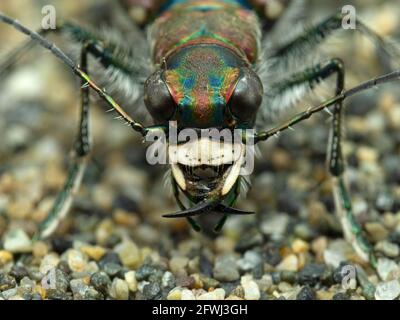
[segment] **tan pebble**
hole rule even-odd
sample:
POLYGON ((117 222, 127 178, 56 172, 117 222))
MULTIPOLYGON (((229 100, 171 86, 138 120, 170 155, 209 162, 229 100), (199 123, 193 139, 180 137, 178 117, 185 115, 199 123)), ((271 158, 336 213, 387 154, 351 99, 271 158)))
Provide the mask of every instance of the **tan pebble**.
POLYGON ((7 208, 7 215, 12 219, 25 219, 29 216, 33 209, 33 205, 31 202, 27 201, 18 200, 10 203, 7 208))
POLYGON ((384 212, 383 218, 383 222, 386 228, 391 229, 397 228, 396 227, 398 222, 395 215, 389 212, 385 213, 384 212))
POLYGON ((374 242, 377 242, 386 239, 389 233, 387 229, 381 224, 376 222, 365 223, 365 228, 369 235, 373 238, 374 242))
POLYGON ((275 149, 271 155, 271 160, 273 167, 277 170, 285 170, 289 168, 292 163, 289 153, 282 149, 277 149, 276 151, 275 149))
POLYGON ((204 284, 199 274, 195 273, 196 274, 191 274, 191 277, 193 277, 195 281, 194 285, 194 289, 199 289, 203 288, 204 284))
POLYGON ((376 150, 372 148, 363 146, 365 147, 359 147, 356 153, 356 155, 359 161, 361 162, 372 163, 376 163, 378 158, 378 154, 376 150))
POLYGON ((96 261, 98 261, 106 254, 107 250, 104 248, 100 246, 87 246, 85 245, 80 248, 80 250, 83 254, 84 253, 96 261))
POLYGON ((126 211, 122 209, 116 209, 113 214, 113 219, 115 223, 119 225, 128 226, 132 227, 137 225, 139 223, 139 219, 137 215, 135 213, 131 213, 126 211))
POLYGON ((317 300, 332 300, 334 294, 333 292, 329 292, 321 290, 320 290, 316 292, 316 296, 317 300))
POLYGON ((0 193, 9 194, 13 193, 15 190, 17 186, 16 180, 14 178, 11 174, 8 174, 6 173, 0 176, 0 193))
POLYGON ((105 210, 109 210, 112 208, 113 198, 113 193, 111 188, 100 185, 99 185, 94 188, 93 195, 94 202, 100 207, 105 210))
POLYGON ((124 280, 117 278, 116 277, 113 281, 109 292, 111 297, 117 300, 128 300, 129 296, 129 289, 128 284, 124 280))
POLYGON ((4 250, 0 250, 0 266, 3 266, 12 261, 13 261, 13 254, 11 252, 4 250))
POLYGON ((74 249, 70 249, 67 253, 67 261, 69 266, 72 271, 76 272, 80 272, 84 271, 87 265, 87 260, 86 256, 79 251, 74 249))
POLYGON ((133 242, 131 241, 125 240, 115 248, 115 251, 118 252, 119 257, 124 266, 125 266, 131 269, 136 269, 141 265, 142 261, 142 254, 140 250, 137 245, 133 242))
POLYGON ((34 243, 33 248, 33 256, 36 257, 44 257, 48 252, 48 247, 46 243, 42 241, 37 241, 39 242, 34 243))
POLYGON ((277 265, 276 269, 279 271, 285 271, 283 270, 290 271, 297 271, 299 268, 299 263, 297 255, 291 254, 287 256, 277 265))
POLYGON ((396 129, 400 129, 400 105, 398 104, 395 106, 397 107, 390 110, 389 115, 389 123, 392 128, 396 130, 396 129))
POLYGON ((105 244, 112 234, 114 230, 114 226, 113 222, 109 219, 106 219, 102 221, 97 228, 95 233, 97 242, 101 245, 105 244))
POLYGON ((328 241, 326 237, 322 236, 312 241, 311 246, 312 251, 317 254, 323 254, 324 250, 328 247, 328 241))
POLYGON ((167 300, 181 300, 182 296, 182 288, 174 288, 169 292, 167 296, 167 300))
POLYGON ((172 273, 175 274, 181 273, 187 271, 185 269, 189 261, 189 259, 185 257, 181 257, 177 256, 172 258, 171 259, 169 262, 169 266, 172 273))
POLYGON ((58 189, 62 187, 65 181, 66 177, 66 173, 62 167, 61 169, 61 166, 54 164, 49 164, 46 169, 46 170, 44 174, 44 180, 47 187, 54 189, 58 189))
POLYGON ((300 239, 295 239, 292 244, 292 249, 294 253, 305 253, 305 252, 309 251, 309 244, 306 242, 300 239))
POLYGON ((224 237, 226 236, 221 236, 217 238, 214 243, 216 252, 220 253, 224 253, 231 252, 234 250, 235 246, 235 242, 232 238, 224 237))
POLYGON ((136 292, 138 288, 138 285, 136 277, 136 272, 134 271, 128 271, 130 272, 126 272, 124 276, 125 277, 125 281, 127 282, 129 290, 132 292, 136 292))

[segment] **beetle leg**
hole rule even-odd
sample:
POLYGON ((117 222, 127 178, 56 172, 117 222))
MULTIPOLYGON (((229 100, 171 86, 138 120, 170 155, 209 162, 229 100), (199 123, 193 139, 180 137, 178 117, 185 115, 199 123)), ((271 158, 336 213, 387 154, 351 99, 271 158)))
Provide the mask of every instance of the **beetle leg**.
MULTIPOLYGON (((370 261, 372 265, 376 265, 375 260, 371 246, 363 235, 361 227, 354 217, 352 211, 350 198, 344 182, 343 174, 345 165, 343 159, 341 140, 342 139, 343 103, 344 98, 335 100, 329 100, 327 104, 332 105, 332 118, 333 123, 328 153, 328 161, 330 173, 333 177, 334 194, 336 201, 336 211, 340 220, 345 237, 352 245, 358 254, 365 260, 370 261)), ((281 91, 293 87, 305 84, 311 85, 334 74, 337 74, 336 87, 336 98, 344 93, 344 67, 341 59, 332 59, 324 63, 319 64, 289 78, 289 80, 281 83, 279 87, 281 91)), ((282 126, 277 126, 285 129, 307 117, 311 116, 313 108, 300 114, 282 126)), ((277 129, 273 129, 269 132, 259 134, 259 137, 270 136, 283 130, 277 129)))
MULTIPOLYGON (((147 135, 148 131, 146 127, 132 118, 106 91, 104 88, 100 88, 88 75, 88 74, 81 69, 80 66, 75 64, 75 62, 53 43, 49 41, 40 34, 27 28, 16 20, 5 15, 0 12, 0 22, 3 22, 15 28, 15 29, 28 36, 35 42, 51 52, 55 56, 73 71, 83 82, 83 86, 88 86, 97 93, 100 98, 119 114, 119 118, 124 121, 136 131, 143 136, 147 135)), ((85 50, 89 51, 89 47, 85 50)))
MULTIPOLYGON (((329 17, 313 27, 306 29, 295 38, 281 45, 270 53, 268 58, 277 58, 274 59, 277 63, 282 62, 287 63, 291 61, 299 61, 299 57, 301 57, 300 61, 304 62, 303 58, 307 57, 312 58, 314 57, 313 53, 320 44, 328 37, 340 31, 346 30, 343 27, 343 23, 346 17, 345 14, 340 13, 329 17)), ((352 31, 358 31, 367 37, 380 49, 387 54, 389 58, 395 57, 399 58, 399 51, 394 43, 385 40, 362 22, 359 19, 355 18, 356 29, 352 31)))
MULTIPOLYGON (((343 101, 339 101, 333 108, 332 125, 330 133, 330 142, 328 146, 328 154, 327 158, 328 162, 329 170, 332 176, 333 189, 335 201, 336 212, 340 221, 344 235, 347 241, 352 244, 354 249, 363 260, 367 261, 375 268, 377 263, 373 248, 364 235, 362 227, 353 215, 351 200, 349 194, 348 189, 344 180, 345 163, 343 158, 342 145, 343 132, 342 128, 344 115, 343 110, 343 101)), ((334 65, 337 73, 336 95, 340 94, 344 88, 344 69, 343 64, 339 63, 334 65)))
MULTIPOLYGON (((82 80, 81 95, 80 121, 79 125, 78 134, 73 147, 73 161, 70 165, 67 178, 62 190, 59 193, 50 212, 44 221, 39 226, 38 231, 34 238, 37 239, 45 238, 51 235, 55 230, 60 222, 67 214, 72 204, 74 195, 78 190, 81 184, 84 174, 91 148, 91 143, 89 123, 89 111, 90 107, 89 94, 90 87, 84 85, 86 81, 82 80)), ((85 44, 81 51, 81 67, 84 72, 87 72, 87 47, 85 44)))

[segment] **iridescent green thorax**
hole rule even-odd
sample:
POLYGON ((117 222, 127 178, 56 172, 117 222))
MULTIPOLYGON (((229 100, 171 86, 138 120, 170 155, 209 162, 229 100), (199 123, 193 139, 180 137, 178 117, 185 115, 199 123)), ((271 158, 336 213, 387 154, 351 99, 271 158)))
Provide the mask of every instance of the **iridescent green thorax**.
POLYGON ((227 105, 240 76, 240 67, 245 65, 249 66, 256 62, 258 51, 258 43, 259 27, 257 18, 254 13, 242 6, 237 1, 221 0, 187 0, 172 5, 154 22, 151 35, 153 42, 153 56, 155 64, 165 70, 164 77, 171 95, 178 107, 176 118, 182 127, 195 127, 202 128, 227 126, 229 119, 227 119, 227 105))
POLYGON ((258 53, 259 25, 257 17, 255 13, 245 8, 235 1, 207 0, 189 0, 174 5, 162 14, 154 23, 151 36, 153 42, 153 56, 155 64, 160 64, 170 55, 183 47, 198 44, 217 44, 230 49, 243 59, 251 64, 256 61, 258 53))
POLYGON ((216 45, 197 45, 184 48, 180 50, 167 61, 167 69, 165 72, 165 79, 170 92, 178 107, 177 120, 181 125, 200 128, 226 126, 226 114, 227 110, 225 107, 235 88, 240 72, 239 67, 244 64, 234 53, 227 49, 216 45))

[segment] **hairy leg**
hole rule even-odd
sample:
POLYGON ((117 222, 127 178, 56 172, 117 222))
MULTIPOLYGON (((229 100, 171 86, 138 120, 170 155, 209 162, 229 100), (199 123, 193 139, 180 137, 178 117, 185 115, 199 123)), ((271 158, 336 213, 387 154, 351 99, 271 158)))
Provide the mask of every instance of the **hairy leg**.
MULTIPOLYGON (((80 120, 77 138, 73 147, 73 159, 70 165, 67 178, 62 190, 60 191, 50 212, 44 221, 40 225, 37 233, 34 238, 38 239, 45 238, 51 235, 55 230, 60 222, 67 214, 72 204, 74 195, 78 190, 81 184, 86 167, 91 147, 90 139, 89 116, 89 109, 90 105, 89 96, 89 88, 82 79, 81 97, 80 120)), ((81 54, 81 67, 84 72, 87 72, 87 46, 83 46, 81 54)))
MULTIPOLYGON (((336 209, 346 240, 350 242, 360 257, 376 266, 376 260, 373 254, 371 246, 363 235, 362 229, 354 217, 352 211, 350 198, 345 184, 343 175, 345 170, 345 166, 342 151, 342 132, 343 110, 343 101, 339 100, 333 103, 332 112, 332 129, 330 135, 330 141, 328 153, 328 160, 329 170, 331 174, 334 188, 334 194, 336 202, 336 209)), ((328 61, 307 69, 288 78, 275 87, 275 94, 281 94, 286 90, 291 90, 295 87, 307 85, 312 88, 314 84, 336 74, 336 88, 335 95, 338 96, 342 94, 344 89, 344 75, 345 75, 343 63, 340 59, 332 59, 328 61)))

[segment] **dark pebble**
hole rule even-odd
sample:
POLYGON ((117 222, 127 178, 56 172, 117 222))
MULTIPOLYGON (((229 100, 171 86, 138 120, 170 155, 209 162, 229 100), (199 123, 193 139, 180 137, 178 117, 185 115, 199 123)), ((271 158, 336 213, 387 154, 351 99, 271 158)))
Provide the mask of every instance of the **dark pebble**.
POLYGON ((208 259, 204 254, 200 255, 199 265, 200 267, 200 272, 204 275, 208 277, 211 277, 213 273, 213 265, 208 259))
POLYGON ((104 294, 106 294, 110 285, 111 285, 111 280, 107 273, 101 271, 93 274, 92 275, 90 279, 90 284, 98 291, 104 294))
POLYGON ((55 237, 57 238, 53 238, 51 242, 53 251, 58 252, 56 253, 61 254, 63 253, 69 249, 72 248, 73 244, 72 240, 64 238, 65 237, 55 237))
POLYGON ((303 287, 297 295, 296 299, 299 300, 315 300, 316 296, 314 291, 307 285, 303 287))
POLYGON ((120 264, 120 265, 122 264, 117 253, 113 252, 107 252, 101 259, 99 262, 100 269, 104 264, 112 262, 113 263, 120 264))
POLYGON ((319 264, 307 264, 303 269, 299 271, 298 278, 300 284, 303 285, 309 285, 313 286, 320 282, 326 270, 326 266, 319 264))
POLYGON ((281 261, 282 259, 279 251, 280 247, 280 246, 277 245, 272 243, 271 244, 267 244, 264 248, 264 261, 273 266, 274 266, 278 265, 281 261))
POLYGON ((281 278, 281 272, 272 272, 271 274, 272 280, 274 284, 278 284, 282 281, 281 278))
POLYGON ((0 274, 0 291, 3 291, 11 289, 15 287, 16 287, 16 282, 15 278, 9 275, 5 274, 0 274))
POLYGON ((160 286, 156 283, 152 283, 145 285, 143 288, 143 295, 146 300, 150 300, 157 299, 161 298, 161 290, 160 286))
POLYGON ((350 296, 348 294, 344 293, 338 293, 333 296, 333 300, 350 300, 350 296))
POLYGON ((67 275, 69 275, 71 272, 71 270, 69 266, 67 261, 65 261, 61 260, 57 266, 57 269, 61 270, 61 271, 67 275))
POLYGON ((123 269, 121 265, 113 262, 109 262, 102 265, 101 269, 109 275, 109 276, 114 277, 118 275, 123 269))
POLYGON ((67 291, 69 287, 69 282, 70 280, 68 275, 63 271, 59 269, 56 269, 56 274, 55 281, 56 289, 57 289, 63 292, 67 291))
POLYGON ((123 209, 128 212, 139 212, 140 209, 138 203, 124 195, 118 195, 115 199, 113 203, 113 208, 118 208, 123 209))
POLYGON ((159 282, 163 275, 163 272, 156 266, 147 263, 143 265, 136 271, 136 279, 139 281, 148 280, 152 281, 151 280, 159 282))
POLYGON ((297 283, 298 279, 298 275, 296 272, 292 271, 282 271, 280 274, 280 280, 286 282, 290 284, 294 284, 297 283))
POLYGON ((400 245, 400 232, 395 231, 391 233, 390 233, 388 238, 388 242, 389 241, 398 245, 400 245))
POLYGON ((261 233, 260 232, 256 230, 252 230, 242 236, 239 240, 236 245, 235 250, 239 252, 243 252, 253 248, 257 246, 262 245, 263 241, 263 237, 261 233))
POLYGON ((279 194, 277 202, 277 208, 280 212, 284 212, 290 215, 296 215, 299 211, 300 208, 299 201, 294 197, 292 192, 283 192, 279 194))
POLYGON ((26 276, 28 276, 29 272, 28 271, 24 266, 18 264, 13 266, 10 272, 10 275, 14 277, 17 281, 19 281, 26 276))

